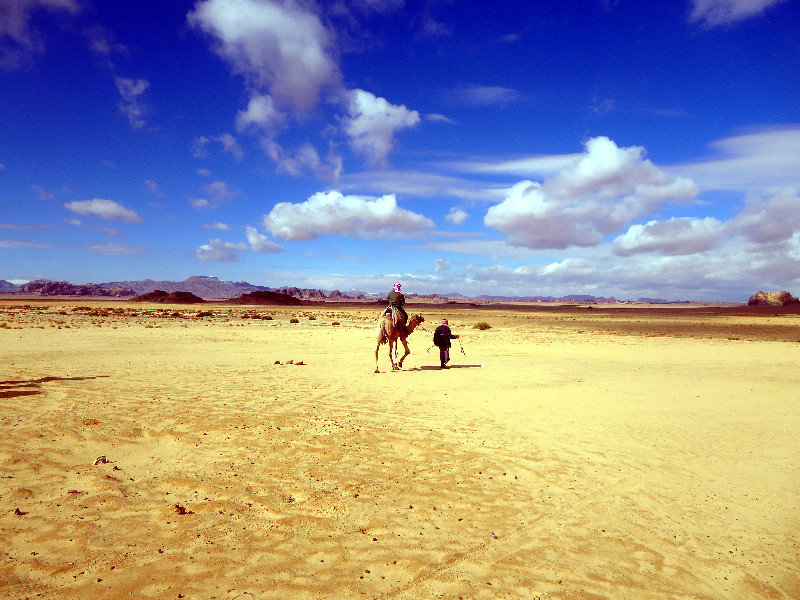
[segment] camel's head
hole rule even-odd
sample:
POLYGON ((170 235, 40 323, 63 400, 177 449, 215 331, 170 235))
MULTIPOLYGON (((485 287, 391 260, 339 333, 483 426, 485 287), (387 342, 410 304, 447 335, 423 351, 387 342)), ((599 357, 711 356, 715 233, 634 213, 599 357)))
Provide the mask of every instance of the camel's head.
POLYGON ((410 318, 415 321, 416 321, 417 325, 425 321, 424 317, 420 314, 419 313, 414 315, 410 318))

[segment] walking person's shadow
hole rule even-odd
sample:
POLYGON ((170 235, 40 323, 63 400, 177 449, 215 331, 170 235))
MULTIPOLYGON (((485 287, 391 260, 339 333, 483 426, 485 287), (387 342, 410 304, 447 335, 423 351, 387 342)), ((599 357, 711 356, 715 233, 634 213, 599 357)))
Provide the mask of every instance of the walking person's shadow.
MULTIPOLYGON (((439 366, 427 365, 406 369, 403 370, 414 371, 441 370, 443 369, 439 366)), ((448 365, 447 369, 474 368, 482 368, 483 365, 477 364, 456 364, 454 365, 448 365)))

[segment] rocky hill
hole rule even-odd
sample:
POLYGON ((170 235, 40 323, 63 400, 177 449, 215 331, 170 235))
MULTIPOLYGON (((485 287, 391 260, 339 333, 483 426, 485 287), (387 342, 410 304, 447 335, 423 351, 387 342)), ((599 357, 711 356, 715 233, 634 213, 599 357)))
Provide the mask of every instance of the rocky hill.
POLYGON ((15 293, 19 286, 5 280, 0 280, 0 293, 15 293))
POLYGON ((149 293, 159 290, 169 293, 181 291, 185 291, 202 298, 212 299, 236 297, 246 293, 257 291, 268 291, 270 288, 250 284, 246 282, 234 282, 221 280, 216 277, 202 276, 192 276, 183 281, 158 281, 150 279, 135 281, 122 281, 110 282, 99 284, 105 288, 123 287, 132 290, 136 296, 149 293))
POLYGON ((774 292, 767 292, 759 291, 748 299, 748 306, 793 306, 800 305, 800 299, 791 295, 788 291, 774 292))
POLYGON ((300 305, 305 303, 301 299, 285 293, 268 291, 259 291, 246 294, 239 297, 226 300, 225 303, 231 304, 254 305, 300 305))
POLYGON ((66 281, 37 280, 21 285, 16 291, 16 293, 25 294, 35 294, 43 296, 92 296, 115 297, 126 297, 135 295, 133 290, 119 286, 109 287, 92 283, 80 284, 71 284, 66 281))
POLYGON ((130 300, 140 302, 154 302, 172 304, 193 304, 206 302, 203 299, 189 292, 181 291, 173 292, 169 293, 162 290, 155 290, 155 291, 134 297, 130 300))

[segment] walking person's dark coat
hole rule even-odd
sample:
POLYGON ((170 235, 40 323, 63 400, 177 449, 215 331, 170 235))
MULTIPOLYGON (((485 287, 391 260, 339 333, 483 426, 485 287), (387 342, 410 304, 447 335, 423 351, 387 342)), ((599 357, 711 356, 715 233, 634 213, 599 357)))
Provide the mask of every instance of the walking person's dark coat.
POLYGON ((440 358, 441 368, 448 368, 447 365, 450 359, 449 354, 449 350, 451 346, 451 339, 456 339, 460 337, 451 333, 447 319, 443 319, 440 326, 438 326, 434 332, 433 343, 440 349, 440 358))

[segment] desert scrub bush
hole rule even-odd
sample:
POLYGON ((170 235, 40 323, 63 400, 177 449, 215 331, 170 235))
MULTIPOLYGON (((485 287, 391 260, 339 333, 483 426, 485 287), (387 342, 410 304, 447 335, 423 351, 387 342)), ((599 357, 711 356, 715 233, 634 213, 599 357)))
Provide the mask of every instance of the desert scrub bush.
POLYGON ((266 315, 261 318, 264 320, 273 320, 273 317, 270 315, 266 315))
POLYGON ((309 317, 308 315, 308 320, 316 320, 316 316, 312 315, 310 315, 309 317))
POLYGON ((339 323, 341 322, 336 321, 332 322, 333 327, 334 326, 337 326, 341 324, 339 323))
POLYGON ((201 311, 196 314, 196 317, 200 318, 205 317, 209 317, 213 316, 213 312, 209 311, 201 311))
POLYGON ((472 327, 475 329, 482 330, 486 330, 491 328, 491 325, 486 322, 478 322, 472 327))
POLYGON ((295 318, 291 318, 289 322, 290 323, 299 323, 299 319, 295 318))

